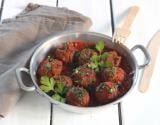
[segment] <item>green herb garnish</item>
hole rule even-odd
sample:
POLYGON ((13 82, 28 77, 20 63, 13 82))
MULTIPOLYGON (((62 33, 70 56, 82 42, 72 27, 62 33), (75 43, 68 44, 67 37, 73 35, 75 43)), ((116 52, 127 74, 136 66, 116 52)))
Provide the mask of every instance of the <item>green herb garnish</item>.
POLYGON ((103 41, 98 41, 100 42, 97 42, 95 47, 98 52, 101 53, 103 50, 105 46, 103 41))
POLYGON ((66 102, 66 99, 58 94, 54 94, 52 97, 53 99, 61 102, 66 102))
POLYGON ((49 62, 52 62, 54 60, 53 57, 49 56, 48 57, 49 62))
POLYGON ((99 41, 99 43, 98 41, 95 47, 96 49, 99 53, 98 55, 93 55, 90 59, 90 63, 88 63, 88 67, 96 71, 97 72, 101 71, 100 70, 100 69, 105 68, 113 69, 111 68, 113 67, 111 62, 107 61, 108 56, 109 58, 109 53, 107 52, 102 53, 104 49, 105 46, 103 41, 99 41))
POLYGON ((55 92, 61 94, 62 96, 65 86, 63 83, 59 83, 57 84, 56 84, 55 88, 55 92))
POLYGON ((102 60, 102 63, 101 61, 99 65, 103 68, 107 68, 112 69, 112 67, 113 67, 111 62, 105 61, 104 63, 102 60))
POLYGON ((40 84, 41 82, 40 89, 45 92, 50 92, 48 91, 54 90, 54 88, 55 82, 53 78, 49 78, 48 76, 42 76, 40 79, 40 84))
POLYGON ((88 67, 92 69, 97 69, 98 67, 98 63, 96 62, 92 62, 88 64, 88 67))
POLYGON ((105 52, 102 54, 101 55, 101 59, 104 60, 108 58, 109 57, 109 53, 105 52))
POLYGON ((46 93, 49 93, 47 92, 53 91, 54 93, 52 96, 52 98, 56 100, 61 102, 65 102, 65 98, 63 96, 67 93, 68 89, 68 87, 67 89, 63 83, 56 83, 56 81, 52 78, 47 77, 49 76, 43 76, 40 78, 40 82, 41 86, 40 84, 40 89, 46 93))

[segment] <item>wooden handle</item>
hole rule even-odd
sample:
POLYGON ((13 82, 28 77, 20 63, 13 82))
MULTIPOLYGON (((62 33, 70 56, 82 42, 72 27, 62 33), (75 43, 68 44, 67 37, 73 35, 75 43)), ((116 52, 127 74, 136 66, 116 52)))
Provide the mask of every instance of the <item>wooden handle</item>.
POLYGON ((144 93, 145 92, 148 90, 150 83, 151 78, 153 73, 154 67, 156 63, 156 59, 158 52, 158 51, 160 47, 160 43, 159 45, 160 39, 160 32, 156 33, 156 34, 150 42, 148 49, 149 52, 151 56, 151 62, 149 66, 144 69, 144 71, 141 81, 139 85, 139 91, 144 93))
POLYGON ((123 26, 122 24, 122 28, 127 29, 129 29, 131 25, 133 22, 133 21, 135 18, 139 10, 139 7, 135 6, 132 6, 130 9, 128 14, 124 21, 123 26))

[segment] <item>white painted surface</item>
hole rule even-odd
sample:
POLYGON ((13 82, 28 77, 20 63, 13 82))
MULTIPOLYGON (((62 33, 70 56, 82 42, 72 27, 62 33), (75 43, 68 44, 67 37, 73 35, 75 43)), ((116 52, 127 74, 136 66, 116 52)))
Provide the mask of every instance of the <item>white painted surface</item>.
MULTIPOLYGON (((130 96, 129 96, 123 101, 122 106, 124 113, 123 112, 124 118, 124 124, 127 125, 160 125, 160 118, 159 120, 160 112, 160 107, 159 109, 160 103, 160 99, 159 101, 160 94, 159 90, 160 86, 159 82, 160 80, 160 76, 159 78, 160 70, 159 72, 160 66, 160 52, 159 54, 151 82, 149 90, 145 93, 141 94, 138 90, 138 82, 134 89, 130 96)), ((127 46, 131 47, 136 44, 141 44, 145 46, 146 46, 149 41, 156 31, 160 30, 160 1, 158 0, 140 0, 133 0, 135 1, 126 0, 122 1, 118 0, 113 0, 114 12, 114 16, 116 20, 116 25, 117 27, 119 23, 122 18, 126 13, 127 8, 133 5, 138 5, 140 8, 140 12, 131 28, 132 32, 131 36, 130 37, 127 42, 126 41, 127 46)), ((143 59, 141 54, 136 54, 136 58, 138 58, 138 60, 142 61, 143 59)), ((140 76, 139 74, 139 78, 140 80, 140 76)))
MULTIPOLYGON (((16 125, 26 125, 30 124, 37 125, 49 125, 50 123, 50 104, 44 99, 40 97, 34 93, 27 93, 19 102, 16 107, 5 119, 1 120, 0 121, 0 125, 11 125, 9 124, 16 125)), ((67 8, 75 10, 91 18, 93 22, 93 27, 92 25, 91 31, 94 31, 104 33, 108 35, 111 35, 110 11, 109 2, 110 1, 103 0, 99 1, 95 0, 88 0, 90 1, 82 0, 69 0, 65 1, 59 0, 59 6, 62 7, 67 7, 67 8)), ((110 124, 111 125, 118 125, 118 114, 117 105, 113 105, 104 111, 96 113, 81 115, 70 113, 58 108, 54 106, 53 111, 53 122, 52 120, 53 125, 64 125, 68 124, 68 125, 72 124, 73 125, 77 124, 81 125, 86 123, 96 125, 100 123, 102 125, 110 124)), ((31 1, 35 3, 39 3, 44 5, 55 6, 56 2, 55 1, 57 0, 50 0, 46 1, 42 0, 24 0, 20 1, 12 0, 5 0, 4 8, 3 12, 2 19, 13 17, 23 10, 27 4, 31 1)))
MULTIPOLYGON (((59 0, 59 6, 62 7, 66 7, 70 9, 75 10, 89 17, 90 17, 93 22, 93 26, 91 27, 91 31, 100 32, 100 33, 104 33, 111 36, 111 24, 110 19, 111 21, 110 14, 109 0, 108 1, 104 0, 99 1, 97 0, 73 0, 59 0)), ((118 114, 117 105, 114 105, 108 108, 103 111, 94 113, 86 114, 80 114, 72 113, 65 111, 61 109, 56 106, 54 106, 53 115, 53 125, 83 125, 87 124, 96 125, 107 125, 105 124, 114 125, 118 125, 118 114)))
POLYGON ((38 93, 34 92, 30 92, 28 93, 27 93, 23 96, 14 109, 10 112, 8 116, 2 119, 0 119, 0 125, 50 125, 50 103, 44 98, 36 94, 38 93))
MULTIPOLYGON (((160 102, 158 98, 160 96, 159 87, 160 89, 160 84, 158 84, 160 71, 157 69, 160 69, 160 54, 159 55, 152 80, 150 88, 148 92, 144 94, 139 93, 136 84, 134 91, 124 100, 122 104, 124 112, 124 121, 126 125, 159 125, 160 123, 159 114, 160 116, 160 107, 159 109, 160 102)), ((132 1, 128 0, 123 1, 117 0, 113 0, 114 12, 117 25, 120 20, 126 13, 127 8, 132 5, 139 5, 141 9, 139 14, 137 18, 132 26, 132 33, 130 37, 127 42, 127 46, 130 48, 136 44, 141 44, 146 46, 148 42, 152 36, 160 27, 160 1, 156 0, 148 0, 142 1, 136 0, 132 1)), ((8 117, 0 121, 0 125, 27 125, 31 123, 34 125, 49 125, 50 115, 50 104, 44 99, 34 94, 28 93, 17 105, 15 109, 10 113, 8 117)), ((59 0, 59 5, 62 7, 67 7, 71 9, 76 10, 87 16, 91 17, 93 21, 93 26, 91 30, 94 31, 104 33, 111 35, 110 15, 109 8, 109 1, 103 0, 59 0)), ((81 115, 70 113, 62 110, 54 106, 53 115, 53 125, 59 125, 92 124, 94 125, 99 124, 104 125, 108 124, 113 125, 118 125, 117 105, 115 105, 103 111, 98 113, 81 115)), ((3 15, 3 19, 5 18, 14 16, 22 10, 26 6, 29 1, 27 0, 18 1, 14 0, 5 0, 5 3, 3 15)), ((47 5, 54 6, 55 4, 55 0, 52 0, 54 3, 45 1, 44 0, 40 0, 40 3, 47 5)), ((137 54, 138 60, 142 61, 143 59, 141 54, 137 54)), ((38 3, 37 0, 31 1, 38 3)))
POLYGON ((117 105, 112 105, 114 106, 109 107, 106 109, 102 111, 88 114, 81 114, 71 113, 63 110, 55 106, 54 105, 53 118, 53 125, 108 125, 106 124, 111 125, 118 125, 118 114, 117 105))
POLYGON ((104 33, 111 36, 111 20, 110 11, 109 0, 59 0, 59 7, 66 7, 70 9, 75 10, 91 18, 91 19, 93 23, 93 25, 90 30, 93 31, 97 32, 104 33))
POLYGON ((28 3, 33 2, 31 3, 36 3, 44 5, 52 6, 56 6, 56 0, 5 0, 4 5, 2 17, 2 19, 11 18, 15 16, 23 10, 28 4, 28 3))

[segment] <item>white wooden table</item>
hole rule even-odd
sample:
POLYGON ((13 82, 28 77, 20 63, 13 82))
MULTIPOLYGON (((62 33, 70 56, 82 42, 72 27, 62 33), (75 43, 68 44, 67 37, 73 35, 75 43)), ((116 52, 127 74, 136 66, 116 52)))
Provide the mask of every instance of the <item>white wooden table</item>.
MULTIPOLYGON (((103 111, 96 113, 87 114, 81 115, 67 112, 49 103, 47 100, 33 92, 34 93, 26 93, 24 97, 20 100, 13 111, 5 118, 0 120, 0 125, 83 125, 87 124, 98 125, 96 124, 103 125, 160 125, 160 98, 160 90, 159 92, 160 84, 158 83, 160 80, 159 73, 160 75, 160 62, 160 53, 157 59, 157 61, 149 90, 146 94, 142 94, 137 90, 138 82, 133 91, 120 105, 114 105, 103 111)), ((127 10, 129 6, 136 5, 140 6, 140 12, 131 28, 132 32, 126 44, 130 48, 137 44, 141 44, 146 46, 154 33, 158 30, 160 30, 160 0, 124 0, 61 0, 0 0, 2 13, 1 18, 2 20, 6 18, 13 17, 24 9, 26 5, 30 2, 37 3, 45 5, 61 7, 66 7, 77 11, 91 18, 93 22, 93 25, 90 30, 93 31, 103 33, 112 36, 112 33, 115 27, 119 25, 123 17, 127 14, 127 10)), ((143 61, 143 56, 139 52, 136 57, 140 63, 143 61)), ((141 73, 139 77, 140 80, 141 73)))

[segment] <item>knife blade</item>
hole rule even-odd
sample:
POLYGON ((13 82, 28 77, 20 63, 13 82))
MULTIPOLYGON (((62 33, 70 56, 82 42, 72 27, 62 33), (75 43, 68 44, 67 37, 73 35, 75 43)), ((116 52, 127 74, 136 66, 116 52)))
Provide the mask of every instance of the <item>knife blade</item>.
POLYGON ((149 65, 144 69, 143 73, 139 86, 139 91, 143 93, 147 91, 149 87, 151 80, 154 69, 156 62, 156 58, 158 54, 158 50, 160 47, 160 31, 158 31, 152 38, 149 43, 148 46, 147 50, 149 51, 151 57, 151 61, 149 65))

